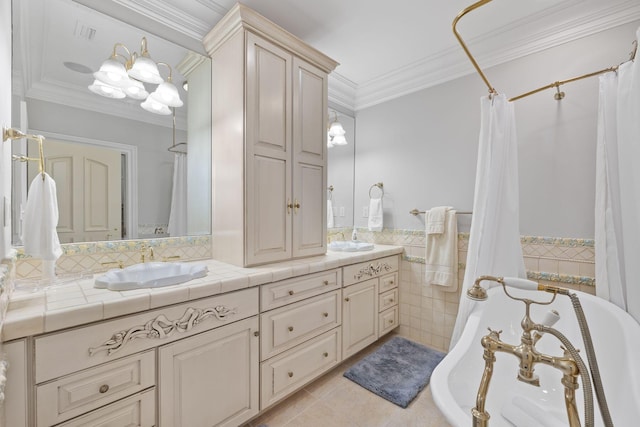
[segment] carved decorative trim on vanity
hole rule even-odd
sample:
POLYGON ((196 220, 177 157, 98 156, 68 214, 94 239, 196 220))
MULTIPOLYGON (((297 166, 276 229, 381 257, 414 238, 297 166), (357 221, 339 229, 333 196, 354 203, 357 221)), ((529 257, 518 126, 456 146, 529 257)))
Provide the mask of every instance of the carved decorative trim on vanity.
POLYGON ((110 355, 118 351, 131 341, 138 338, 159 339, 164 339, 176 333, 183 333, 189 331, 199 323, 204 320, 210 317, 214 317, 219 320, 226 321, 228 317, 237 314, 237 308, 231 309, 223 305, 219 305, 215 307, 204 309, 188 308, 182 316, 182 317, 176 320, 169 320, 166 316, 162 314, 143 325, 133 327, 128 330, 122 330, 113 334, 111 338, 98 347, 89 348, 89 355, 92 356, 98 352, 105 351, 110 355))
POLYGON ((361 279, 364 276, 374 277, 383 272, 390 272, 394 268, 385 262, 381 263, 378 263, 375 267, 372 263, 367 266, 362 268, 355 274, 354 273, 354 278, 357 280, 361 279))

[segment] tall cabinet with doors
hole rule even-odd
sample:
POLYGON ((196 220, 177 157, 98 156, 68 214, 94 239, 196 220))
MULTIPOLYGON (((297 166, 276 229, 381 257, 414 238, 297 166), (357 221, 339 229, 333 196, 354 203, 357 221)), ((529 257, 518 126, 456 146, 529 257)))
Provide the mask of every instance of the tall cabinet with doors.
POLYGON ((326 209, 327 155, 326 140, 328 76, 337 63, 250 9, 237 4, 204 39, 204 45, 212 60, 212 114, 213 246, 214 258, 237 265, 248 266, 326 253, 326 209))

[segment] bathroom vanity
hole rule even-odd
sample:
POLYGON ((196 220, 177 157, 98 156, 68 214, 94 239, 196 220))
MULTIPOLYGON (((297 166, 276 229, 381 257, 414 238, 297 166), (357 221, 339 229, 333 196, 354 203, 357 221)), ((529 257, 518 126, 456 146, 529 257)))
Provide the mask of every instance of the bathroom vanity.
POLYGON ((331 253, 321 256, 252 268, 243 268, 212 260, 202 261, 210 268, 207 277, 164 288, 117 292, 93 288, 93 279, 85 279, 37 293, 14 294, 3 328, 4 347, 10 366, 5 394, 6 425, 11 427, 104 425, 115 426, 196 426, 203 425, 238 426, 310 382, 398 326, 397 290, 401 247, 376 245, 371 252, 331 253))

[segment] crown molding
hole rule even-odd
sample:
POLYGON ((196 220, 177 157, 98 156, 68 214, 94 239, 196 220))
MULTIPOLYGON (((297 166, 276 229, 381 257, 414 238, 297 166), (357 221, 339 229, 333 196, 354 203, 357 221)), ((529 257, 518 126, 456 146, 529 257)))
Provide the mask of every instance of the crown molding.
POLYGON ((329 74, 328 87, 328 101, 336 105, 345 108, 350 111, 355 111, 355 102, 357 90, 357 84, 336 72, 329 74))
MULTIPOLYGON (((517 28, 504 28, 493 32, 480 38, 471 39, 469 43, 473 48, 474 44, 483 42, 482 50, 490 53, 473 53, 483 69, 492 67, 612 28, 640 19, 640 5, 636 0, 632 0, 584 15, 552 27, 547 27, 533 35, 525 38, 517 36, 517 28), (505 47, 504 40, 510 41, 505 47), (516 34, 508 34, 512 31, 516 34)), ((350 103, 356 111, 366 108, 473 73, 474 70, 459 46, 447 49, 359 85, 355 85, 355 99, 350 103)), ((349 97, 354 92, 354 88, 335 83, 336 79, 330 79, 329 91, 331 100, 341 105, 349 104, 349 97)))

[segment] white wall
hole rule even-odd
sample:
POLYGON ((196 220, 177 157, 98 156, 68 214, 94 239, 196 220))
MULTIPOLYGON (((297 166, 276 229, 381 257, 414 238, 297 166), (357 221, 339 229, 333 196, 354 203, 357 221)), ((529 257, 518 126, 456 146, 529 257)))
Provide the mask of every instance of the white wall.
MULTIPOLYGON (((414 207, 423 210, 440 205, 450 205, 459 210, 472 209, 479 126, 479 98, 488 92, 478 75, 474 74, 357 112, 356 179, 355 202, 356 226, 366 227, 366 218, 362 218, 362 207, 368 205, 368 188, 375 182, 384 181, 385 228, 420 229, 424 226, 423 215, 417 218, 407 213, 414 207)), ((521 205, 520 226, 522 235, 593 238, 594 218, 595 156, 598 92, 598 78, 594 77, 563 86, 566 96, 560 103, 553 98, 554 90, 548 90, 515 102, 519 146, 520 192, 521 205)), ((514 96, 547 84, 604 68, 626 61, 640 21, 619 27, 485 70, 490 81, 499 92, 514 96)), ((468 228, 469 219, 460 216, 461 230, 468 228)))

